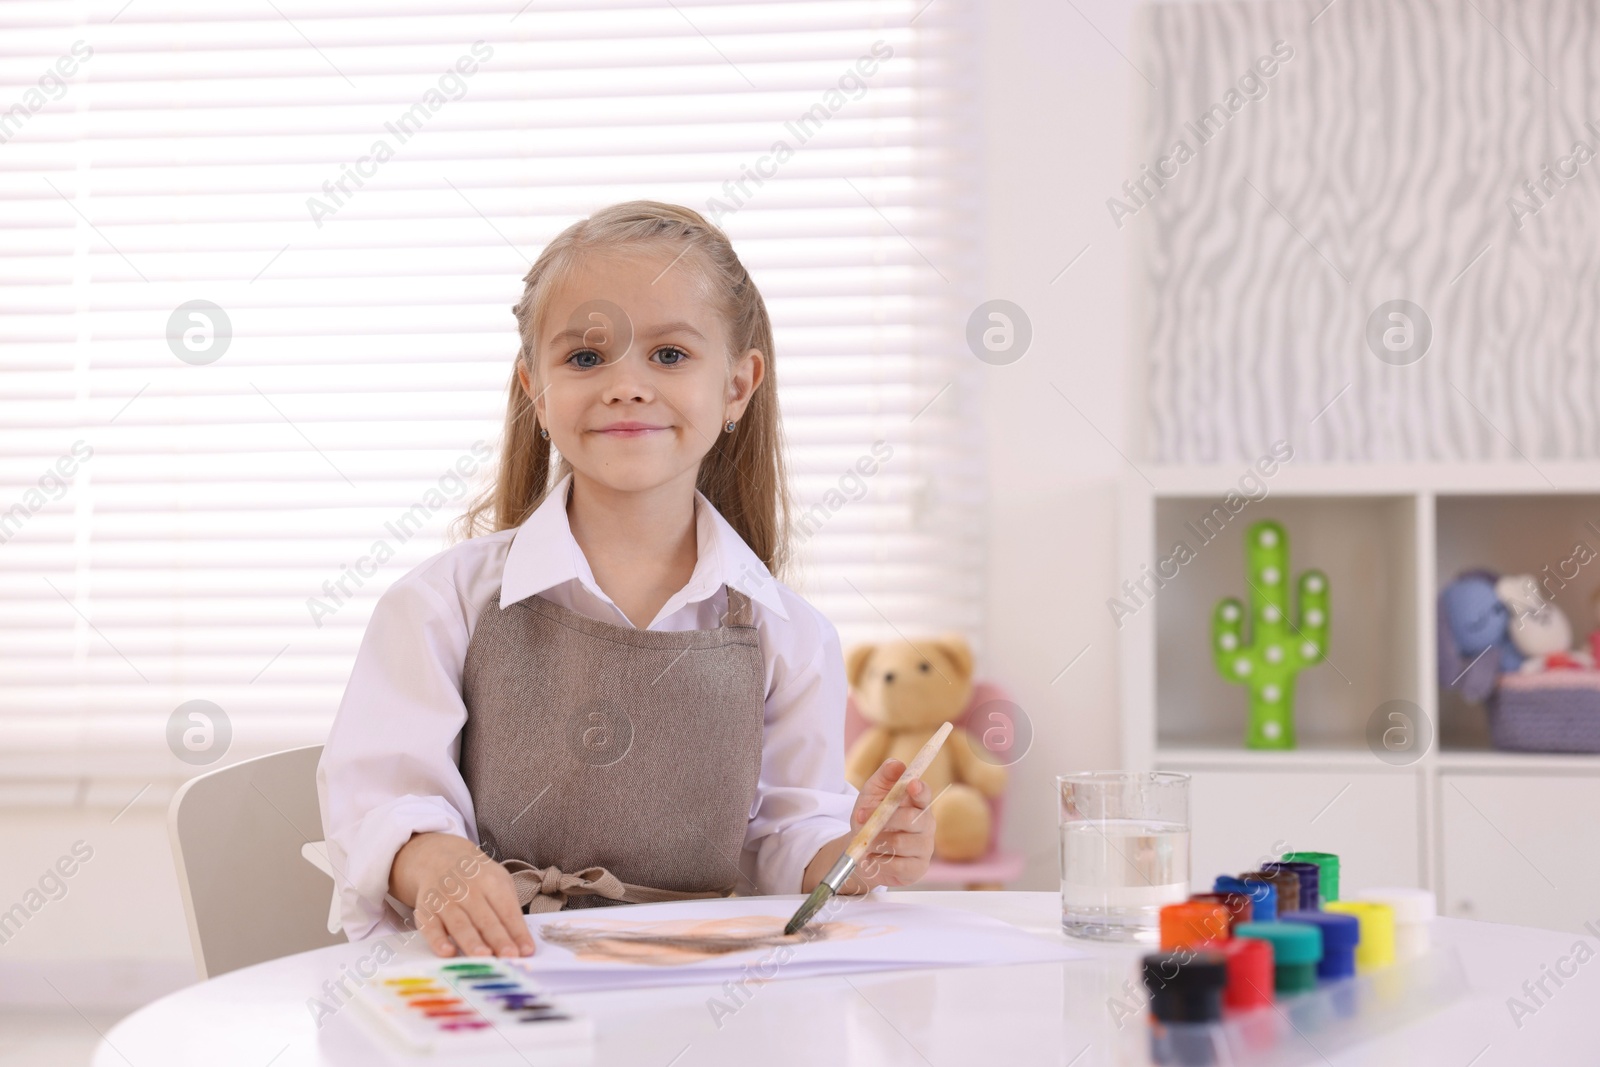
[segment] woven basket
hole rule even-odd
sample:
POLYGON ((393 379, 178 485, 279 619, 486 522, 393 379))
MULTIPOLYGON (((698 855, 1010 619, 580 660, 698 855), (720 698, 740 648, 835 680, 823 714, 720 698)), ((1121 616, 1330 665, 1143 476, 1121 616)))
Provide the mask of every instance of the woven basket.
POLYGON ((1508 673, 1501 676, 1495 691, 1486 702, 1492 744, 1498 749, 1541 752, 1600 752, 1600 671, 1578 670, 1555 670, 1536 673, 1508 673))

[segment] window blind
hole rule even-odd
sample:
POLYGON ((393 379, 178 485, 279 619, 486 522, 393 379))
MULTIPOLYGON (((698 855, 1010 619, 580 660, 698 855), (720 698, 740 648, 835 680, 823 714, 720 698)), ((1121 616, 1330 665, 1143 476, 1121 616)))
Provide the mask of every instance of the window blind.
POLYGON ((176 707, 202 699, 224 710, 236 737, 270 748, 325 735, 375 599, 398 576, 447 545, 443 532, 492 470, 516 339, 510 308, 540 247, 569 223, 608 203, 643 197, 692 205, 725 227, 770 304, 802 563, 792 581, 851 641, 957 627, 979 637, 982 461, 973 447, 979 366, 963 342, 975 248, 970 132, 972 14, 958 2, 462 4, 424 2, 218 5, 137 0, 127 5, 11 2, 0 7, 0 553, 0 726, 16 745, 157 746, 176 707))

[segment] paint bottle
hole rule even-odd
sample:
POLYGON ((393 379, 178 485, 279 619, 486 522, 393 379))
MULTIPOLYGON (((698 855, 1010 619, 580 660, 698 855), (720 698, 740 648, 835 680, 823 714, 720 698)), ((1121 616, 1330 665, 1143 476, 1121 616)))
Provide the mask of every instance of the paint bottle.
MULTIPOLYGON (((1265 864, 1263 870, 1282 868, 1293 872, 1298 877, 1299 895, 1299 910, 1317 910, 1321 904, 1319 888, 1320 868, 1317 864, 1306 862, 1282 862, 1275 864, 1265 864)), ((1286 910, 1295 910, 1280 907, 1280 912, 1286 910)))
POLYGON ((1258 875, 1248 875, 1239 877, 1220 875, 1214 881, 1214 891, 1220 893, 1239 893, 1245 895, 1251 900, 1253 913, 1249 921, 1272 921, 1276 918, 1277 906, 1277 891, 1275 886, 1258 875))
POLYGON ((1280 864, 1270 864, 1255 872, 1249 872, 1242 877, 1248 879, 1252 877, 1263 879, 1270 882, 1276 890, 1277 911, 1299 910, 1301 901, 1300 880, 1296 873, 1280 864))
POLYGON ((1319 897, 1323 904, 1340 899, 1340 860, 1336 854, 1310 851, 1289 852, 1281 857, 1284 862, 1299 862, 1316 864, 1319 869, 1319 897))
POLYGON ((1413 887, 1386 887, 1363 890, 1355 894, 1355 899, 1375 901, 1389 905, 1394 913, 1395 957, 1397 961, 1408 961, 1424 955, 1430 950, 1430 928, 1437 911, 1435 894, 1429 890, 1413 887))
POLYGON ((1192 894, 1189 899, 1191 903, 1195 902, 1219 905, 1227 910, 1230 935, 1232 926, 1236 923, 1254 921, 1254 908, 1250 897, 1242 893, 1213 892, 1192 894))
POLYGON ((1322 955, 1322 933, 1317 927, 1299 923, 1271 922, 1238 923, 1234 929, 1235 938, 1253 938, 1270 942, 1273 950, 1275 991, 1280 994, 1291 994, 1314 989, 1317 981, 1316 966, 1322 955))
POLYGON ((1214 903, 1190 901, 1163 906, 1159 913, 1160 947, 1164 952, 1172 952, 1227 938, 1232 925, 1228 911, 1224 906, 1214 903))
POLYGON ((1274 990, 1274 960, 1271 943, 1265 939, 1236 937, 1212 946, 1227 960, 1227 982, 1223 996, 1225 1012, 1245 1011, 1271 1004, 1274 990))
POLYGON ((1327 911, 1355 916, 1360 923, 1360 939, 1356 953, 1357 972, 1364 973, 1392 964, 1396 956, 1395 911, 1389 904, 1368 900, 1335 901, 1327 911))
POLYGON ((1356 916, 1326 910, 1285 912, 1280 915, 1280 922, 1298 922, 1318 927, 1322 933, 1322 956, 1317 965, 1317 977, 1325 981, 1352 977, 1356 972, 1356 955, 1361 937, 1361 924, 1356 916))
POLYGON ((1223 992, 1227 981, 1226 958, 1214 951, 1204 949, 1147 955, 1143 958, 1142 973, 1144 983, 1151 995, 1151 1061, 1163 1067, 1210 1067, 1219 1062, 1217 1023, 1222 1019, 1223 992))

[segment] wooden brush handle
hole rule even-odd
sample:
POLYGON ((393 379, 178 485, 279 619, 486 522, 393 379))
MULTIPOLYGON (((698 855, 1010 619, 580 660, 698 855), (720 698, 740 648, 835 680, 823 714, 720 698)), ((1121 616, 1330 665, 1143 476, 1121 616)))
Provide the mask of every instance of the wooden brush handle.
POLYGON ((902 774, 891 787, 886 796, 848 845, 845 853, 858 862, 888 820, 903 802, 907 790, 912 781, 920 778, 932 761, 953 729, 953 723, 945 722, 920 750, 902 774))

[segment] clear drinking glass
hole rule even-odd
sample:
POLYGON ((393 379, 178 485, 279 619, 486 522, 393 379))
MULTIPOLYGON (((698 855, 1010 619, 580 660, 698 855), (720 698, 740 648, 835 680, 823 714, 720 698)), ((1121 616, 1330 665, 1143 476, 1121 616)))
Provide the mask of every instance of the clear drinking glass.
POLYGON ((1062 927, 1069 936, 1113 941, 1158 942, 1160 907, 1188 899, 1190 871, 1189 775, 1169 772, 1087 772, 1057 776, 1060 816, 1062 927))

